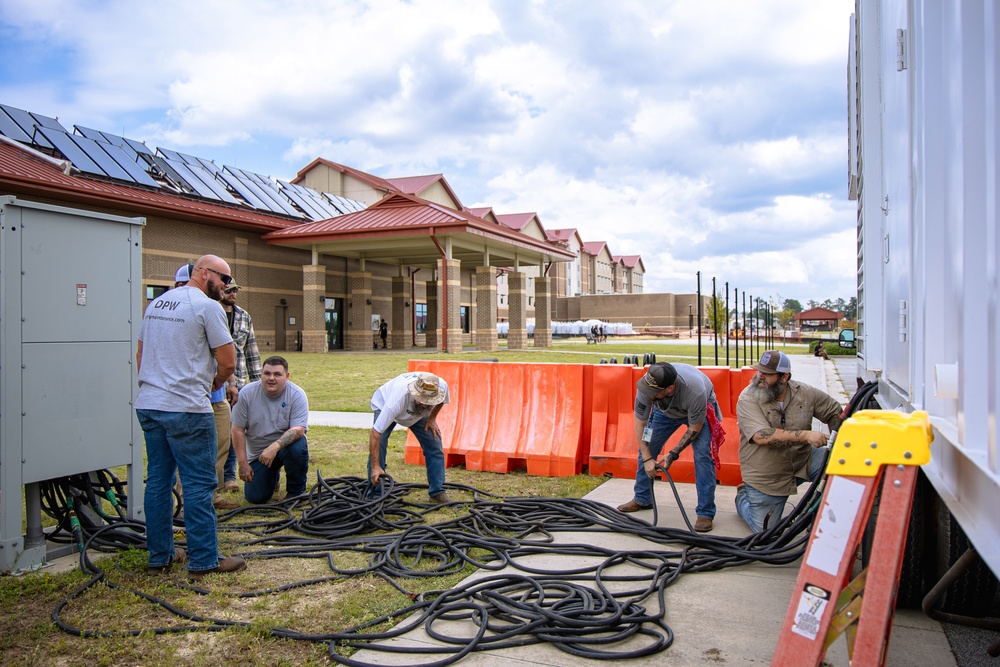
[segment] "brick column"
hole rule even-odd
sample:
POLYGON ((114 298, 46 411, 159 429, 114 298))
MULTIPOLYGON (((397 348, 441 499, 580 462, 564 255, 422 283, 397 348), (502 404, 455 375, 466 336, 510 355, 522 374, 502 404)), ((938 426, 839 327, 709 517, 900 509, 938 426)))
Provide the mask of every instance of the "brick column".
POLYGON ((372 274, 368 272, 348 272, 348 294, 346 299, 347 309, 347 325, 344 335, 344 349, 348 351, 372 351, 374 333, 371 329, 371 321, 372 307, 370 303, 372 294, 372 274))
POLYGON ((550 289, 555 279, 548 277, 535 278, 534 308, 535 312, 534 341, 534 347, 551 347, 552 343, 551 316, 550 304, 551 298, 551 293, 550 289))
POLYGON ((323 300, 326 284, 325 265, 303 265, 303 319, 302 348, 304 352, 326 352, 328 343, 325 327, 325 308, 323 300))
POLYGON ((391 349, 409 349, 413 347, 413 305, 410 300, 409 287, 409 279, 404 276, 392 277, 392 315, 388 340, 388 344, 391 349))
POLYGON ((495 268, 488 266, 476 267, 476 316, 474 327, 473 340, 476 350, 487 351, 496 351, 498 347, 498 342, 496 325, 497 321, 497 276, 495 268))
POLYGON ((438 263, 438 274, 440 278, 447 274, 447 284, 441 287, 447 290, 447 315, 445 319, 443 310, 445 306, 444 299, 440 305, 442 315, 441 324, 447 323, 447 346, 444 351, 450 353, 460 353, 463 349, 463 334, 460 317, 461 311, 461 260, 447 259, 440 259, 438 263))
POLYGON ((527 347, 526 311, 527 305, 526 289, 527 279, 523 272, 510 272, 508 276, 508 312, 509 316, 508 349, 523 349, 527 347))
POLYGON ((439 316, 438 307, 438 284, 436 280, 430 280, 426 282, 426 294, 427 310, 425 332, 425 345, 426 349, 437 349, 439 344, 438 329, 439 316))

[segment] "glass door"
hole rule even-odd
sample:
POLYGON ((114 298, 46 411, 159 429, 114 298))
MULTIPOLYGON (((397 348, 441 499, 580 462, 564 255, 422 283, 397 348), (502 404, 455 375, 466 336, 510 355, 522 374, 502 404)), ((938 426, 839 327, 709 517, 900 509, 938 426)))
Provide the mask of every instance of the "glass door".
POLYGON ((327 334, 328 350, 343 349, 343 333, 342 310, 343 300, 338 298, 325 298, 325 325, 327 334))

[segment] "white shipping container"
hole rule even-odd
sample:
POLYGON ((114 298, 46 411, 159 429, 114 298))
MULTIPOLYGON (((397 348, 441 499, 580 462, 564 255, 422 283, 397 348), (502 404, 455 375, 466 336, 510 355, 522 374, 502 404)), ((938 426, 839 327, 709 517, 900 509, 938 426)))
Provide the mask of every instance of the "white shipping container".
POLYGON ((928 538, 951 543, 945 523, 955 520, 994 574, 1000 573, 1000 484, 997 427, 1000 380, 1000 309, 997 298, 999 249, 997 196, 1000 191, 998 108, 1000 104, 1000 8, 995 0, 858 0, 852 22, 849 64, 849 194, 858 200, 857 250, 859 377, 879 382, 878 402, 884 409, 928 411, 934 431, 931 462, 922 468, 932 488, 916 512, 928 512, 937 523, 927 527, 928 538))

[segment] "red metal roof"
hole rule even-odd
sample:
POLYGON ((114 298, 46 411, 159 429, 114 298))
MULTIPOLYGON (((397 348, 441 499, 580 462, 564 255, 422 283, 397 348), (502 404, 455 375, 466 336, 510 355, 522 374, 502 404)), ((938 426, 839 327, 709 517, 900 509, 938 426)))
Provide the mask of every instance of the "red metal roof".
POLYGON ((519 231, 523 230, 532 219, 536 217, 536 213, 530 212, 532 213, 521 213, 498 215, 496 216, 499 222, 511 228, 519 231))
POLYGON ((459 210, 463 210, 464 207, 457 195, 452 189, 446 178, 441 174, 434 174, 430 175, 392 178, 386 179, 404 193, 420 196, 434 183, 440 183, 451 198, 459 210))
POLYGON ((309 242, 331 241, 339 237, 350 237, 366 233, 374 233, 384 236, 387 232, 408 235, 429 233, 433 230, 439 232, 463 232, 477 233, 558 256, 573 257, 570 253, 556 246, 509 229, 485 221, 467 211, 458 211, 408 194, 394 194, 361 211, 326 220, 308 223, 270 233, 263 237, 268 243, 309 242))
POLYGON ((813 308, 794 315, 794 319, 799 320, 836 320, 843 319, 844 315, 841 313, 824 308, 813 308))
POLYGON ((634 269, 637 265, 642 264, 641 255, 622 255, 621 259, 625 266, 630 269, 634 269))
POLYGON ((434 174, 430 175, 425 175, 405 177, 397 177, 386 179, 399 190, 407 194, 419 195, 425 189, 434 183, 443 179, 443 174, 434 174))
POLYGON ((601 251, 607 244, 603 241, 596 241, 592 242, 583 242, 583 250, 588 254, 595 256, 597 256, 601 251))
POLYGON ((299 184, 305 179, 305 175, 317 165, 323 165, 340 172, 351 176, 377 189, 387 192, 399 192, 398 188, 387 180, 359 170, 322 158, 316 158, 305 167, 298 171, 296 177, 289 182, 295 184, 299 184))
POLYGON ((546 235, 561 240, 568 241, 577 231, 575 228, 567 228, 563 229, 547 230, 546 235))
POLYGON ((200 222, 212 222, 224 226, 266 231, 287 228, 299 224, 280 218, 271 216, 252 210, 213 204, 200 199, 190 198, 166 191, 127 186, 75 175, 67 175, 54 164, 38 157, 30 149, 0 141, 0 191, 56 199, 93 206, 120 208, 131 214, 156 215, 200 222))

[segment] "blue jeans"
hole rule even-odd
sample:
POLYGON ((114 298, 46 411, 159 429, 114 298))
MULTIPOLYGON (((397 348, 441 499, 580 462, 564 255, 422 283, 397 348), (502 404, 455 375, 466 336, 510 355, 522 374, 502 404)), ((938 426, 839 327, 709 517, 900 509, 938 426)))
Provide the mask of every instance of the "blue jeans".
MULTIPOLYGON (((766 520, 768 529, 775 526, 782 517, 788 496, 775 496, 763 493, 753 488, 750 484, 745 483, 737 492, 735 500, 736 508, 738 513, 753 531, 760 532, 764 530, 766 520)), ((812 448, 809 469, 809 480, 796 477, 796 482, 800 484, 817 479, 825 467, 827 452, 826 448, 812 448)))
POLYGON ((230 445, 229 452, 225 462, 224 468, 223 481, 235 481, 237 477, 236 470, 237 465, 234 446, 230 445))
POLYGON ((171 489, 174 483, 175 473, 179 473, 183 487, 185 523, 189 571, 216 569, 219 560, 216 515, 212 502, 217 482, 215 467, 217 444, 214 413, 187 413, 137 409, 136 414, 144 435, 147 457, 147 478, 144 497, 146 520, 146 540, 149 553, 148 566, 155 567, 168 565, 174 553, 171 489))
MULTIPOLYGON (((699 434, 691 444, 695 468, 695 482, 698 501, 695 512, 698 517, 714 518, 716 511, 715 498, 716 472, 710 449, 711 434, 707 418, 699 434)), ((665 444, 675 431, 683 425, 687 425, 687 418, 669 418, 660 410, 653 406, 652 426, 653 430, 649 445, 651 456, 658 459, 665 444)), ((652 504, 652 479, 645 474, 641 450, 638 454, 638 465, 634 490, 634 500, 641 505, 648 506, 652 504)), ((721 422, 721 414, 716 403, 711 403, 712 407, 721 422)))
MULTIPOLYGON (((444 491, 445 472, 444 465, 443 442, 425 429, 427 417, 417 422, 409 428, 417 439, 422 449, 425 460, 429 496, 434 496, 444 491)), ((397 422, 392 422, 381 435, 380 442, 380 464, 383 470, 387 470, 386 461, 388 442, 397 422)), ((369 481, 371 479, 372 465, 369 457, 367 468, 369 481)), ((375 410, 373 419, 377 421, 381 411, 375 410)))
POLYGON ((286 473, 286 490, 289 497, 305 494, 308 469, 308 449, 307 440, 304 436, 287 447, 279 450, 270 468, 258 459, 249 463, 253 473, 253 480, 244 484, 244 495, 248 502, 255 504, 267 503, 272 497, 277 488, 280 477, 280 472, 283 467, 286 473))

